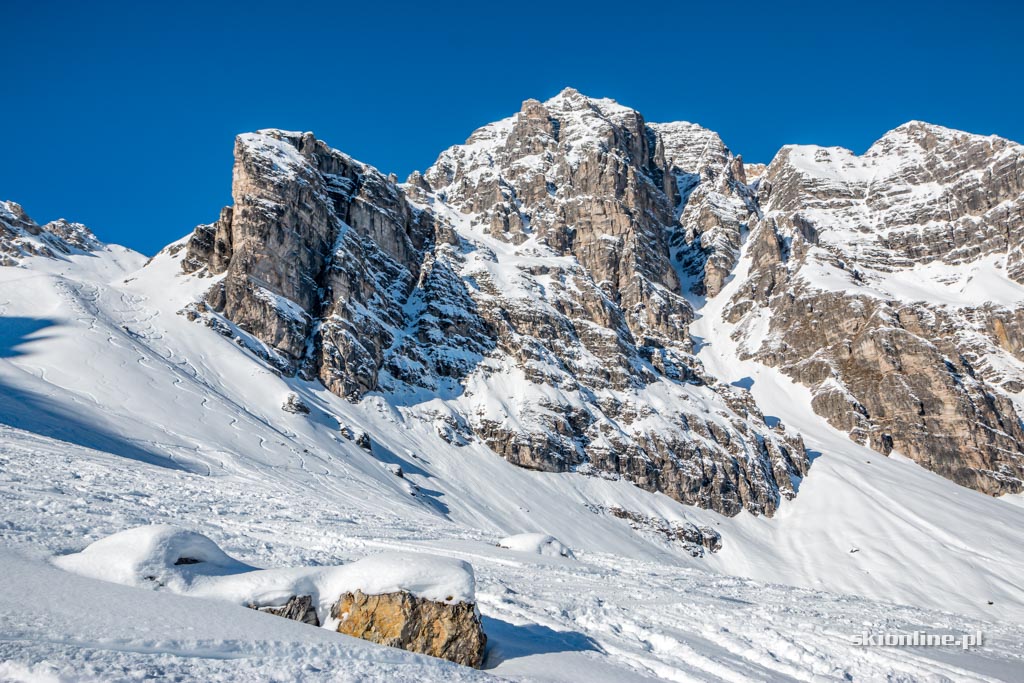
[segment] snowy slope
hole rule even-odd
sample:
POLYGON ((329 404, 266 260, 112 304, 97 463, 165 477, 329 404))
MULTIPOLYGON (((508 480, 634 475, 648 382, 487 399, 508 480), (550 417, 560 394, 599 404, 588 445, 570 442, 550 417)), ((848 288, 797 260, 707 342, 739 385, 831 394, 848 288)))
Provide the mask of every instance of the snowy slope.
POLYGON ((750 263, 745 257, 720 295, 701 306, 699 320, 690 328, 702 347, 699 356, 713 376, 748 386, 765 411, 801 431, 809 449, 817 454, 811 474, 801 486, 798 496, 769 523, 750 517, 727 521, 726 537, 742 537, 713 560, 725 570, 774 581, 786 576, 806 586, 827 586, 832 590, 915 604, 940 605, 970 614, 996 614, 1020 622, 1024 580, 1024 527, 1014 495, 998 499, 952 484, 898 454, 888 458, 849 439, 811 410, 811 392, 776 370, 751 360, 741 360, 738 346, 748 338, 732 339, 737 326, 724 322, 722 311, 744 279, 750 263), (763 563, 764 554, 771 554, 772 563, 763 563))
POLYGON ((142 524, 171 523, 212 537, 233 556, 253 566, 334 565, 381 551, 425 552, 468 560, 477 574, 477 593, 491 645, 486 666, 497 674, 555 680, 781 680, 945 677, 952 680, 1013 680, 1022 667, 1024 507, 971 492, 911 464, 857 447, 807 409, 800 390, 757 363, 741 362, 715 307, 727 292, 703 306, 694 333, 705 338, 699 355, 712 373, 726 380, 753 380, 752 391, 766 409, 803 432, 819 456, 796 500, 784 504, 775 518, 721 517, 608 478, 523 471, 476 443, 455 449, 427 422, 410 418, 380 395, 351 404, 312 384, 282 377, 229 339, 176 313, 211 282, 180 274, 179 256, 168 250, 141 269, 141 256, 120 253, 33 260, 30 268, 0 268, 0 487, 4 573, 11 581, 0 600, 2 674, 90 675, 103 679, 162 672, 197 678, 278 676, 315 679, 342 665, 375 677, 448 677, 438 663, 356 643, 316 629, 181 596, 124 593, 132 589, 61 575, 45 561, 51 554, 74 552, 103 536, 142 524), (866 649, 851 645, 853 634, 917 628, 958 633, 985 631, 987 647, 970 651, 866 649), (613 506, 658 519, 708 524, 723 534, 723 549, 700 558, 607 512, 613 506), (496 548, 500 538, 524 532, 551 533, 571 548, 577 560, 496 548), (374 443, 372 454, 340 435, 339 425, 366 430, 374 443), (289 391, 313 409, 307 417, 280 410, 289 391), (277 642, 270 650, 248 643, 249 637, 277 642), (227 657, 240 659, 240 669, 226 668, 227 657), (402 479, 383 465, 401 465, 402 479))
POLYGON ((278 486, 223 477, 212 493, 209 478, 146 465, 124 469, 121 458, 6 429, 2 432, 3 494, 13 515, 2 532, 7 549, 0 558, 8 582, 0 608, 1 652, 11 670, 51 671, 76 680, 82 672, 106 681, 138 672, 210 679, 257 680, 268 674, 283 680, 320 680, 341 665, 351 678, 390 679, 405 672, 432 680, 449 676, 432 660, 409 659, 319 630, 222 603, 110 584, 60 573, 46 562, 47 553, 81 549, 82 540, 147 521, 170 522, 206 531, 236 558, 257 565, 336 563, 383 550, 440 554, 472 562, 477 578, 477 595, 490 641, 485 671, 534 680, 704 680, 708 681, 823 680, 945 677, 951 680, 1013 680, 1020 666, 1021 627, 930 610, 874 602, 867 599, 751 581, 680 566, 676 560, 651 561, 576 549, 578 559, 546 557, 502 549, 468 531, 405 523, 373 510, 350 509, 328 522, 321 515, 311 524, 309 509, 281 498, 278 486), (942 649, 891 650, 854 647, 852 634, 917 629, 954 634, 985 632, 986 648, 966 651, 942 649), (230 657, 237 666, 227 670, 223 662, 230 657))

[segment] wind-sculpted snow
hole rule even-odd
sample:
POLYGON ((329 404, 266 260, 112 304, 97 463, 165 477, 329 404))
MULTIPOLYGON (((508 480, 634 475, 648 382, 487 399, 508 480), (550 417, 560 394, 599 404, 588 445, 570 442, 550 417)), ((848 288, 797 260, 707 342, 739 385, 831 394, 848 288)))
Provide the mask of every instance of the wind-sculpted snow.
POLYGON ((310 595, 324 623, 331 607, 343 593, 360 591, 368 596, 405 591, 420 598, 443 603, 475 603, 475 584, 471 566, 464 562, 425 554, 388 553, 369 556, 341 566, 325 566, 259 569, 229 556, 211 539, 199 533, 168 525, 148 525, 125 530, 94 542, 79 552, 55 558, 54 564, 67 571, 87 577, 120 584, 226 601, 243 606, 262 606, 300 595, 310 595))

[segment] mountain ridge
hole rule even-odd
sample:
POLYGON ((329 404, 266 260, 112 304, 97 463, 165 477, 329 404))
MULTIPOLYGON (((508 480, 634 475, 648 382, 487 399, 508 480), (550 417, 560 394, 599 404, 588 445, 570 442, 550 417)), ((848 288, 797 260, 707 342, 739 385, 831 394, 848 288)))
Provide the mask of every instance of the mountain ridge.
MULTIPOLYGON (((876 235, 852 222, 862 220, 849 202, 891 201, 915 240, 920 232, 899 189, 892 200, 871 190, 880 170, 914 187, 916 165, 945 152, 954 166, 962 146, 1020 160, 1020 146, 996 136, 980 136, 912 120, 886 133, 861 156, 841 148, 787 144, 748 184, 745 165, 714 132, 690 122, 646 123, 641 114, 610 99, 591 99, 568 87, 548 101, 527 100, 518 114, 482 127, 403 184, 304 133, 265 129, 237 137, 234 199, 215 223, 198 227, 185 244, 184 272, 217 275, 218 281, 188 315, 235 336, 281 371, 318 379, 336 393, 358 400, 369 392, 433 396, 429 417, 452 445, 477 437, 511 461, 530 468, 609 472, 692 503, 735 514, 741 507, 770 515, 808 469, 799 436, 770 425, 748 393, 705 375, 686 330, 702 297, 715 297, 735 273, 745 240, 754 239, 750 293, 737 293, 724 315, 739 326, 745 352, 817 386, 815 409, 885 454, 897 446, 953 480, 996 493, 1020 491, 1024 459, 997 453, 1020 449, 1024 433, 1014 429, 1018 406, 972 374, 975 364, 931 359, 959 370, 936 371, 931 411, 956 410, 1001 437, 980 437, 967 425, 937 463, 924 455, 934 442, 927 420, 911 425, 885 418, 885 400, 854 390, 833 360, 808 374, 808 359, 826 357, 813 339, 786 338, 784 331, 748 333, 798 290, 822 262, 813 212, 838 201, 841 211, 825 230, 876 235), (697 420, 692 412, 653 409, 666 422, 649 432, 632 426, 653 398, 635 394, 648 386, 668 386, 685 398, 693 385, 707 387, 725 422, 697 420), (495 391, 484 377, 511 372, 518 378, 499 393, 549 386, 517 406, 466 400, 495 391), (279 253, 269 246, 283 228, 303 236, 279 253), (800 354, 779 354, 765 334, 774 335, 800 354), (973 465, 963 469, 957 452, 969 443, 973 465), (793 235, 797 261, 778 247, 793 235), (676 433, 699 435, 681 442, 664 437, 676 433), (284 273, 277 266, 297 257, 297 266, 284 273), (605 395, 609 387, 625 390, 630 397, 605 395), (692 469, 711 452, 714 465, 692 469), (597 215, 602 226, 581 231, 597 215), (483 383, 466 392, 473 376, 483 383)), ((851 259, 874 272, 895 272, 931 256, 897 256, 899 244, 868 258, 837 241, 830 255, 854 274, 854 298, 825 288, 829 307, 857 306, 866 289, 851 259)), ((962 315, 993 320, 968 345, 968 355, 1012 354, 1018 317, 972 309, 962 315)), ((984 203, 968 180, 946 192, 954 199, 963 195, 967 221, 984 203)), ((986 246, 967 234, 964 261, 971 264, 986 246)), ((1015 276, 1021 247, 1007 244, 1006 271, 1015 276)), ((1015 388, 1020 381, 1001 357, 1002 387, 1015 388)), ((1001 311, 1011 311, 1016 291, 1009 289, 1001 311)), ((927 347, 938 331, 915 335, 927 347)), ((996 167, 986 180, 1007 174, 996 167)))

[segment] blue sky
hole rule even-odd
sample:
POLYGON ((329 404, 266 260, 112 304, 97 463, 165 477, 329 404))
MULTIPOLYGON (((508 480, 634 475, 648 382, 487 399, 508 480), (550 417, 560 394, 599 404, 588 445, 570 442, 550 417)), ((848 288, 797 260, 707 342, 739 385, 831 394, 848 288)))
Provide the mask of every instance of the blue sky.
POLYGON ((887 130, 913 118, 1024 141, 1024 53, 1019 46, 1024 10, 1014 2, 908 2, 812 3, 550 2, 468 3, 462 6, 422 2, 312 2, 176 3, 0 2, 0 82, 4 91, 0 120, 5 135, 0 175, 0 198, 18 201, 40 222, 62 216, 88 224, 102 239, 152 253, 200 223, 212 221, 230 198, 232 136, 263 127, 310 130, 333 146, 400 177, 429 165, 441 149, 464 140, 474 128, 515 112, 524 98, 546 99, 568 84, 589 95, 610 97, 640 110, 651 121, 691 120, 720 132, 728 145, 748 160, 766 162, 785 143, 840 145, 861 152, 887 130))

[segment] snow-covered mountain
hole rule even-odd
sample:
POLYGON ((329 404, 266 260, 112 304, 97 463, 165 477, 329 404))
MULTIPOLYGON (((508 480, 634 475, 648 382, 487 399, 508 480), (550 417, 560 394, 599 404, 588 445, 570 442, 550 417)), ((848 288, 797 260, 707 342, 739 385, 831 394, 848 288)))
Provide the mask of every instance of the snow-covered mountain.
POLYGON ((60 219, 40 226, 31 219, 20 205, 10 201, 0 201, 0 266, 16 266, 23 258, 33 256, 43 256, 52 258, 73 253, 92 251, 100 247, 99 241, 84 225, 60 219))
POLYGON ((341 646, 307 626, 170 593, 133 600, 131 590, 82 577, 65 578, 46 559, 139 524, 174 524, 202 532, 251 566, 335 565, 379 550, 424 551, 470 561, 490 646, 484 668, 512 678, 722 680, 1014 680, 1024 666, 1024 509, 1021 505, 1020 343, 1021 146, 915 123, 890 132, 863 156, 836 149, 785 147, 767 169, 742 163, 713 132, 689 123, 649 124, 634 110, 567 90, 547 102, 527 101, 517 115, 482 128, 403 184, 305 134, 268 130, 237 137, 232 207, 151 259, 99 242, 82 226, 60 222, 38 226, 13 203, 0 204, 0 429, 1 563, 11 583, 0 603, 0 678, 39 676, 329 679, 341 669, 354 676, 442 678, 456 671, 421 657, 361 643, 341 646), (985 647, 971 650, 862 648, 852 644, 854 634, 919 630, 985 634, 985 647), (552 534, 576 557, 537 555, 495 546, 504 537, 525 532, 552 534), (211 616, 194 635, 187 628, 194 609, 211 616), (170 616, 162 625, 137 610, 160 610, 170 616), (89 612, 87 619, 68 618, 68 604, 89 612))
POLYGON ((861 157, 838 148, 786 147, 778 154, 759 182, 760 216, 751 225, 751 266, 725 317, 740 324, 744 353, 760 358, 813 389, 815 410, 837 427, 884 454, 894 450, 959 483, 992 494, 1021 491, 1024 486, 1024 433, 1020 420, 1022 364, 1021 305, 1024 270, 1020 265, 1024 200, 1024 147, 1000 138, 976 136, 913 121, 886 134, 861 157))

